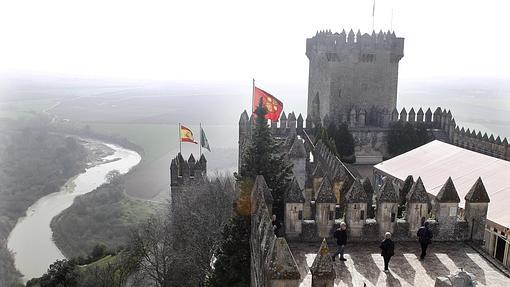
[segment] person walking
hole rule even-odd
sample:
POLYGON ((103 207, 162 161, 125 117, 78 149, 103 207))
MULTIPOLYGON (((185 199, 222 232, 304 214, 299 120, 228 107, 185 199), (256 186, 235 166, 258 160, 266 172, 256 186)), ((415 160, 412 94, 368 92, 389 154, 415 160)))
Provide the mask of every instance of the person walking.
POLYGON ((342 261, 346 261, 345 257, 344 259, 344 254, 345 246, 347 242, 347 233, 346 226, 345 222, 341 222, 340 226, 341 227, 336 230, 335 231, 333 235, 334 237, 337 241, 337 250, 332 256, 332 260, 335 261, 336 256, 340 254, 340 260, 342 261))
POLYGON ((429 222, 424 222, 423 226, 420 227, 417 232, 417 236, 418 236, 421 247, 421 251, 420 260, 424 260, 426 253, 427 248, 430 243, 433 236, 432 232, 429 228, 429 222))
POLYGON ((394 254, 394 243, 391 239, 391 233, 386 231, 385 235, 385 239, 381 242, 380 246, 381 250, 381 256, 383 256, 384 262, 384 272, 388 272, 389 270, 388 268, 389 262, 391 258, 394 254))

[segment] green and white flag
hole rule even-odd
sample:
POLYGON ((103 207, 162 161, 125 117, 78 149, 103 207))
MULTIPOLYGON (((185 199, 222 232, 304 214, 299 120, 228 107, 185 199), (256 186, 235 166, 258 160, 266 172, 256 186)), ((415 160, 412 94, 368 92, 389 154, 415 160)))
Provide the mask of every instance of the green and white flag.
POLYGON ((210 152, 211 151, 210 148, 206 135, 201 126, 200 129, 200 138, 201 146, 206 149, 210 152))

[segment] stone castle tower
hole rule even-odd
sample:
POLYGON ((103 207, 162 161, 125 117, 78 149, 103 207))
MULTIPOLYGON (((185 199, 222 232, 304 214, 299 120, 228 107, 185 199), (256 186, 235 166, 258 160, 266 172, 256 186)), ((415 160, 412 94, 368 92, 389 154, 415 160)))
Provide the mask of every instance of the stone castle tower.
POLYGON ((191 186, 205 182, 207 178, 207 161, 203 153, 197 162, 192 153, 186 161, 180 152, 171 162, 170 167, 170 178, 171 198, 172 206, 178 206, 181 199, 181 195, 186 192, 188 192, 191 186))
POLYGON ((404 38, 396 37, 394 32, 365 34, 362 35, 359 30, 355 35, 352 30, 346 35, 345 31, 333 34, 330 30, 318 32, 314 37, 307 39, 306 46, 306 54, 309 60, 308 114, 315 122, 322 121, 328 115, 327 119, 337 122, 348 122, 352 109, 368 111, 374 107, 392 112, 396 107, 397 95, 398 67, 399 61, 403 56, 404 38))

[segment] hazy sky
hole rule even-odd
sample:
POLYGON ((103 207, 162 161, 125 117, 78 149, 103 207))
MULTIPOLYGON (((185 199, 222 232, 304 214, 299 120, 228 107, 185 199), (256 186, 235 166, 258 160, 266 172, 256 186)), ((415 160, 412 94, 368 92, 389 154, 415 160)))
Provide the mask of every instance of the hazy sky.
MULTIPOLYGON (((314 35, 317 30, 330 29, 334 32, 344 28, 372 32, 372 0, 334 1, 198 1, 68 1, 1 1, 0 8, 0 68, 2 72, 29 72, 107 77, 136 78, 171 80, 220 80, 249 81, 253 76, 260 82, 306 86, 308 78, 308 61, 305 55, 305 39, 314 35)), ((393 28, 398 36, 405 37, 405 55, 401 62, 400 78, 443 77, 510 77, 510 19, 510 1, 431 0, 425 1, 397 0, 376 0, 375 31, 393 28)))

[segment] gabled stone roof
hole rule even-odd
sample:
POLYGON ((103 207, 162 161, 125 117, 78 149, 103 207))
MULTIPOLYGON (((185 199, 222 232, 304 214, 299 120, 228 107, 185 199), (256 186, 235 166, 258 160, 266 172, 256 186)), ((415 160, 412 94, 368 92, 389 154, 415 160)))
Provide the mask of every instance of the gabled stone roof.
POLYGON ((409 175, 405 180, 402 187, 399 192, 399 195, 401 199, 406 198, 414 183, 414 179, 412 175, 409 175))
POLYGON ((296 136, 290 149, 288 153, 290 159, 291 158, 306 158, 306 150, 302 139, 296 136))
POLYGON ((207 162, 207 161, 204 154, 202 154, 199 159, 199 162, 202 164, 207 162))
POLYGON ((310 269, 312 276, 319 278, 328 278, 332 279, 336 277, 336 275, 332 259, 328 245, 325 239, 323 240, 318 253, 314 260, 314 261, 310 269))
POLYGON ((393 203, 398 203, 399 199, 397 191, 395 189, 393 183, 387 177, 384 181, 383 185, 381 187, 379 194, 378 203, 386 202, 393 203))
POLYGON ((373 187, 369 178, 367 177, 365 177, 365 178, 361 180, 362 185, 365 191, 370 198, 372 196, 374 192, 373 187))
POLYGON ((246 110, 244 110, 240 117, 239 123, 247 123, 249 120, 249 118, 246 110))
POLYGON ((292 279, 299 280, 301 276, 299 271, 298 266, 286 241, 284 237, 278 237, 274 242, 273 248, 269 265, 269 279, 278 280, 292 279))
POLYGON ((328 178, 324 177, 318 191, 316 198, 316 202, 319 203, 336 203, 337 200, 335 195, 334 195, 332 186, 328 178))
POLYGON ((272 196, 271 191, 268 187, 264 178, 262 175, 258 175, 256 178, 254 185, 254 187, 257 191, 259 193, 264 195, 264 197, 266 204, 272 204, 274 200, 272 196))
POLYGON ((313 175, 314 179, 316 177, 324 177, 324 171, 320 165, 321 164, 317 164, 314 171, 313 170, 313 175))
POLYGON ((429 197, 427 192, 421 179, 421 177, 418 177, 417 181, 413 184, 410 190, 407 195, 407 202, 416 203, 429 203, 429 197))
POLYGON ((479 177, 475 183, 468 192, 465 197, 465 200, 469 202, 484 203, 489 203, 490 199, 481 178, 479 177))
POLYGON ((306 202, 304 197, 303 192, 296 179, 295 177, 286 193, 285 200, 286 203, 302 203, 306 202))
POLYGON ((437 201, 443 203, 459 203, 460 201, 457 191, 451 178, 450 176, 437 195, 436 198, 437 201))
POLYGON ((348 203, 366 203, 369 201, 369 197, 362 184, 358 177, 356 178, 349 190, 345 195, 345 201, 348 203))

